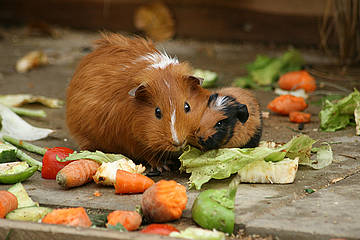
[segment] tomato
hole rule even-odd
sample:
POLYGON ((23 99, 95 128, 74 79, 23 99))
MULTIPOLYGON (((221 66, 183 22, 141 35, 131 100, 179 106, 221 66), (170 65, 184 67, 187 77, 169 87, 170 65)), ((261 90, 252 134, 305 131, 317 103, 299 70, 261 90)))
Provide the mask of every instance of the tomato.
POLYGON ((42 177, 42 178, 49 179, 56 179, 56 176, 58 172, 59 171, 64 167, 72 161, 60 162, 56 160, 56 156, 57 156, 61 159, 65 158, 70 154, 74 152, 74 150, 64 147, 55 147, 47 150, 43 157, 43 165, 41 173, 42 177))
POLYGON ((166 236, 170 234, 170 233, 175 231, 178 232, 180 231, 174 227, 170 225, 164 224, 151 224, 141 230, 141 233, 153 234, 157 234, 166 236))

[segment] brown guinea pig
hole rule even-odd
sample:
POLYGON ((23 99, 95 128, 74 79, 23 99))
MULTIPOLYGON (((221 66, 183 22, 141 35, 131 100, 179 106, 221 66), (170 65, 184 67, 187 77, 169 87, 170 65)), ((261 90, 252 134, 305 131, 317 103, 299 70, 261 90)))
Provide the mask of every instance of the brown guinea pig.
POLYGON ((101 150, 106 152, 121 153, 133 159, 145 163, 150 163, 151 167, 156 167, 165 165, 164 161, 179 152, 187 142, 187 138, 198 124, 201 115, 196 113, 201 106, 196 104, 198 95, 205 90, 200 87, 200 79, 190 76, 192 68, 186 63, 181 63, 175 58, 169 57, 166 53, 158 51, 151 42, 141 38, 129 38, 116 34, 103 34, 103 38, 97 41, 97 47, 94 51, 83 58, 77 68, 67 90, 66 119, 68 128, 72 136, 82 149, 93 150, 101 150))
POLYGON ((203 114, 198 128, 195 134, 192 144, 198 147, 204 151, 220 148, 245 147, 254 147, 258 146, 262 132, 262 120, 259 105, 256 99, 249 91, 239 88, 234 88, 230 87, 221 89, 208 97, 207 107, 203 114))

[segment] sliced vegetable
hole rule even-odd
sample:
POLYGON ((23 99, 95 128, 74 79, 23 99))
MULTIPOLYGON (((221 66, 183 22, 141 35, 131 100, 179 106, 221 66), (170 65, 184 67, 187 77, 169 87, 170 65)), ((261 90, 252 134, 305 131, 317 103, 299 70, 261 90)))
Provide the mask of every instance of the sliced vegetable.
POLYGON ((38 206, 38 203, 34 202, 29 196, 25 189, 21 183, 17 183, 8 189, 8 191, 15 195, 18 201, 18 208, 20 208, 38 206))
POLYGON ((24 221, 28 221, 37 222, 43 218, 46 215, 52 211, 52 209, 51 208, 43 207, 39 207, 35 206, 37 207, 29 207, 19 208, 12 211, 6 215, 6 219, 13 220, 24 221))
POLYGON ((154 181, 148 177, 141 174, 136 173, 132 173, 122 170, 118 169, 116 173, 115 192, 115 193, 119 194, 136 193, 143 193, 143 192, 154 184, 154 181))
POLYGON ((47 116, 46 115, 45 111, 41 110, 36 110, 24 108, 16 107, 10 107, 10 110, 14 112, 18 115, 32 117, 39 117, 43 118, 47 116))
POLYGON ((195 200, 192 209, 192 217, 195 222, 202 227, 210 230, 214 229, 231 234, 232 234, 234 230, 235 220, 234 208, 235 202, 235 198, 238 186, 240 182, 239 176, 235 176, 229 185, 229 189, 209 189, 201 192, 195 200))
POLYGON ((110 225, 115 226, 119 223, 125 227, 128 231, 133 231, 138 229, 141 224, 142 220, 142 218, 138 212, 134 211, 125 211, 118 210, 111 212, 107 217, 108 222, 107 225, 110 225))
POLYGON ((6 163, 0 164, 0 183, 7 184, 13 184, 24 181, 30 177, 37 171, 38 167, 38 166, 29 167, 29 165, 25 162, 14 162, 10 163, 6 163))
POLYGON ((32 69, 39 66, 48 64, 48 59, 46 55, 46 54, 41 51, 31 51, 23 57, 17 61, 16 65, 16 69, 19 73, 23 73, 27 72, 32 69))
POLYGON ((316 89, 316 85, 315 78, 310 75, 306 70, 302 70, 298 71, 294 71, 283 74, 280 78, 278 82, 278 84, 281 89, 288 90, 304 89, 307 92, 312 92, 316 89))
POLYGON ((360 111, 360 92, 355 89, 354 92, 343 98, 337 101, 333 102, 326 100, 319 114, 320 120, 320 126, 321 130, 326 131, 336 131, 344 128, 352 122, 357 122, 354 120, 356 111, 360 111))
POLYGON ((59 171, 56 176, 56 180, 59 185, 65 188, 70 188, 83 185, 93 180, 93 176, 96 172, 100 164, 92 160, 82 159, 80 160, 74 161, 70 163, 59 171))
POLYGON ((200 228, 191 227, 179 232, 173 232, 168 236, 172 237, 188 239, 201 240, 225 240, 225 234, 222 232, 216 231, 215 229, 211 231, 209 230, 202 229, 200 228))
POLYGON ((1 104, 0 105, 0 117, 1 123, 0 138, 4 135, 8 135, 19 139, 32 141, 30 140, 38 140, 46 137, 54 131, 50 129, 39 128, 32 126, 26 122, 16 114, 7 107, 1 104))
POLYGON ((16 157, 16 147, 2 143, 1 141, 0 143, 0 163, 13 162, 17 160, 16 157))
POLYGON ((39 96, 28 94, 10 94, 8 95, 0 95, 0 103, 9 107, 17 107, 30 103, 40 103, 48 107, 53 108, 60 108, 64 106, 64 101, 58 99, 45 97, 43 96, 39 96))
POLYGON ((84 208, 82 207, 76 207, 78 208, 73 208, 55 209, 49 213, 42 219, 42 223, 53 224, 58 224, 74 226, 81 227, 89 227, 92 225, 91 221, 84 208))
POLYGON ((0 193, 0 218, 4 218, 8 213, 14 210, 18 207, 18 201, 15 195, 8 191, 1 190, 0 193))
POLYGON ((216 72, 214 72, 207 70, 199 69, 195 69, 193 73, 194 76, 203 79, 201 86, 205 88, 210 88, 215 86, 216 84, 217 79, 218 81, 218 76, 216 72))
POLYGON ((141 164, 137 165, 132 161, 133 160, 123 158, 118 160, 114 162, 106 162, 102 163, 100 167, 97 170, 94 176, 94 180, 97 184, 108 185, 112 186, 115 184, 116 180, 116 174, 117 170, 123 170, 128 172, 142 174, 145 170, 145 166, 144 168, 141 164))
POLYGON ((186 188, 173 180, 168 181, 164 180, 160 180, 160 181, 153 185, 145 191, 142 196, 141 207, 143 215, 151 221, 154 222, 166 222, 178 219, 181 217, 182 213, 186 206, 187 200, 186 188))
POLYGON ((58 161, 62 162, 74 160, 85 159, 90 159, 95 161, 101 164, 105 162, 112 162, 123 159, 130 160, 130 159, 121 154, 106 154, 100 151, 91 152, 86 150, 84 151, 76 152, 76 151, 71 154, 67 157, 63 159, 57 158, 58 161))
POLYGON ((311 118, 311 114, 302 112, 294 111, 295 112, 290 112, 289 115, 289 119, 291 122, 298 123, 306 123, 310 122, 311 118))
MULTIPOLYGON (((30 165, 30 166, 34 166, 38 167, 38 170, 41 171, 42 167, 42 162, 36 160, 31 157, 25 153, 23 152, 19 149, 17 149, 16 152, 16 157, 22 161, 23 161, 30 165)), ((11 145, 8 143, 7 143, 7 144, 11 145)))
POLYGON ((275 88, 274 93, 278 95, 292 95, 297 97, 301 97, 305 99, 309 98, 308 97, 308 93, 307 95, 304 89, 301 89, 289 91, 278 88, 275 88))
POLYGON ((74 152, 73 150, 65 147, 53 147, 55 148, 51 148, 46 151, 43 157, 43 167, 41 172, 42 178, 49 179, 56 179, 58 172, 71 162, 69 161, 65 162, 61 162, 56 159, 62 159, 66 158, 70 154, 74 152))
POLYGON ((176 228, 170 225, 166 224, 151 224, 147 226, 140 231, 141 233, 152 234, 156 234, 160 235, 167 236, 172 232, 178 232, 180 231, 176 228))
POLYGON ((301 111, 307 108, 307 105, 303 97, 297 97, 290 95, 282 95, 278 97, 277 97, 270 102, 267 107, 267 108, 276 113, 284 115, 288 115, 290 112, 297 111, 301 111))
MULTIPOLYGON (((29 143, 25 141, 19 140, 10 136, 6 135, 5 134, 2 138, 7 142, 11 144, 16 146, 17 147, 22 148, 28 151, 36 153, 42 155, 44 155, 48 149, 46 148, 40 147, 33 144, 29 143)), ((17 149, 14 147, 13 147, 13 148, 17 149)))
POLYGON ((298 157, 293 160, 289 158, 286 158, 283 160, 275 162, 269 161, 257 161, 250 163, 243 168, 238 172, 241 182, 254 183, 267 183, 286 184, 294 182, 298 168, 298 157))

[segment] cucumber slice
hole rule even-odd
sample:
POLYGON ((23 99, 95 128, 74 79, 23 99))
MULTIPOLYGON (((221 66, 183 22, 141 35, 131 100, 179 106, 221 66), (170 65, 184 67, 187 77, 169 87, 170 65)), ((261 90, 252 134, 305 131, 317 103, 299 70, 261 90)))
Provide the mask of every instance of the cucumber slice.
POLYGON ((25 189, 21 183, 17 183, 8 189, 8 191, 12 193, 17 197, 18 201, 18 208, 30 207, 39 206, 39 204, 35 202, 30 198, 25 189))
POLYGON ((24 221, 29 221, 36 222, 40 220, 46 215, 52 211, 52 209, 51 208, 43 207, 25 207, 23 208, 19 208, 12 211, 6 215, 6 219, 24 221))
POLYGON ((0 143, 0 163, 12 162, 17 161, 16 154, 16 152, 17 148, 13 146, 8 145, 1 142, 0 143))
POLYGON ((0 175, 7 174, 13 174, 21 172, 27 169, 30 166, 25 162, 11 162, 7 163, 1 163, 0 166, 0 175))
POLYGON ((0 164, 0 183, 7 184, 13 184, 24 181, 30 177, 37 171, 38 167, 38 166, 29 167, 29 165, 25 162, 14 162, 10 163, 4 163, 0 164))

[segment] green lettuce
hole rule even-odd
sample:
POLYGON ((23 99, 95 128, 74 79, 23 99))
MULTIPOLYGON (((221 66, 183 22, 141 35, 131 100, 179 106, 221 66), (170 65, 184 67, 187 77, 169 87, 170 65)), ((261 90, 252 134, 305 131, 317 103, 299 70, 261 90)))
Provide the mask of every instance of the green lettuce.
POLYGON ((319 114, 320 120, 320 130, 332 132, 345 128, 348 125, 354 122, 359 122, 358 117, 359 119, 359 114, 357 114, 357 111, 360 111, 360 92, 355 89, 352 93, 336 102, 332 102, 328 100, 326 100, 319 114))
MULTIPOLYGON (((299 158, 299 164, 308 165, 312 168, 314 164, 318 164, 321 159, 311 160, 311 154, 312 146, 316 141, 305 135, 300 135, 295 137, 285 144, 277 147, 261 146, 254 148, 227 148, 211 150, 203 153, 198 149, 188 146, 179 158, 181 162, 180 170, 191 174, 189 181, 190 187, 194 187, 199 190, 203 184, 207 182, 211 179, 223 179, 227 178, 249 164, 258 161, 282 161, 285 157, 292 159, 299 158), (282 154, 283 151, 287 154, 282 154)), ((326 166, 330 164, 330 160, 326 166)))

